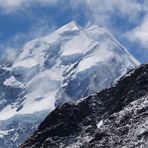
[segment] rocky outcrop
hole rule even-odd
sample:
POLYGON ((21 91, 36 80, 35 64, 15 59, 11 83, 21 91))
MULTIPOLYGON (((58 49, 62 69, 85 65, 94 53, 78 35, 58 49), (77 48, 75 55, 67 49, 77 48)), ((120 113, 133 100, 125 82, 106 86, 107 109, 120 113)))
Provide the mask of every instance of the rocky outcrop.
POLYGON ((148 144, 148 95, 147 97, 148 89, 148 64, 144 64, 146 65, 141 65, 138 69, 131 71, 125 76, 120 79, 116 85, 90 96, 81 100, 76 103, 72 104, 67 103, 62 106, 57 107, 54 111, 51 112, 48 116, 40 125, 37 130, 25 143, 20 146, 22 148, 63 148, 67 147, 72 148, 78 147, 83 148, 118 148, 125 147, 138 148, 140 147, 145 148, 148 144))

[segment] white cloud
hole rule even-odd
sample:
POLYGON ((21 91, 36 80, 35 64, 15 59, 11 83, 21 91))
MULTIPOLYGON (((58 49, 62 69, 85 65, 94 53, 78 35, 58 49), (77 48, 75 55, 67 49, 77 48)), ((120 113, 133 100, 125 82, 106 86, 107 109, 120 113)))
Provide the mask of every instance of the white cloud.
MULTIPOLYGON (((86 10, 85 12, 90 20, 100 25, 104 25, 111 23, 111 16, 113 13, 117 13, 121 15, 122 16, 127 16, 129 19, 129 21, 133 21, 133 19, 136 19, 140 11, 144 10, 145 9, 146 11, 146 1, 144 6, 139 2, 136 0, 61 0, 63 1, 59 0, 0 0, 0 5, 1 11, 3 10, 4 12, 9 13, 15 12, 15 11, 19 9, 21 10, 35 4, 46 5, 58 5, 60 2, 66 5, 62 5, 61 9, 65 9, 62 7, 69 7, 73 9, 83 6, 87 9, 86 10)), ((26 11, 28 10, 26 9, 25 9, 26 11)))
POLYGON ((14 61, 16 58, 18 53, 16 49, 14 48, 9 47, 5 48, 5 51, 2 58, 3 60, 4 58, 8 60, 6 61, 14 62, 14 61))
POLYGON ((132 30, 126 33, 125 32, 125 37, 127 37, 130 41, 135 42, 140 42, 140 43, 144 48, 148 48, 148 17, 146 17, 140 25, 136 27, 132 30))
POLYGON ((35 38, 38 38, 46 35, 50 33, 54 30, 55 30, 56 26, 53 22, 48 19, 49 18, 43 17, 45 18, 38 18, 38 20, 36 20, 34 24, 30 29, 28 32, 20 33, 22 32, 18 33, 17 33, 6 41, 8 41, 7 45, 8 44, 9 46, 11 41, 11 45, 20 46, 21 41, 22 42, 26 42, 35 38))
POLYGON ((33 26, 32 27, 29 32, 23 33, 17 33, 13 36, 7 39, 8 40, 0 44, 0 53, 2 53, 2 55, 0 55, 0 59, 6 59, 12 63, 15 58, 17 54, 19 49, 21 49, 24 44, 29 41, 33 39, 41 37, 51 33, 54 29, 55 31, 56 25, 51 22, 46 18, 39 18, 39 20, 37 20, 36 24, 33 26))
MULTIPOLYGON (((137 22, 138 25, 130 30, 126 32, 122 35, 122 37, 128 39, 131 43, 132 44, 138 43, 139 44, 144 48, 144 51, 142 51, 146 53, 145 57, 146 55, 147 57, 147 53, 146 49, 148 49, 148 1, 146 0, 142 0, 144 1, 140 3, 141 2, 135 1, 136 2, 135 4, 135 8, 137 8, 137 13, 135 13, 134 9, 130 12, 128 7, 124 10, 128 12, 129 12, 129 16, 133 15, 134 12, 135 14, 134 13, 135 18, 141 13, 143 13, 143 18, 141 15, 140 19, 134 20, 131 21, 136 22, 137 22), (141 4, 139 6, 137 5, 136 4, 137 3, 141 4)), ((143 49, 138 49, 141 50, 143 49)))
POLYGON ((2 10, 8 13, 15 10, 18 6, 19 8, 21 4, 22 5, 26 0, 1 0, 0 3, 0 8, 2 9, 1 12, 2 10))
MULTIPOLYGON (((31 12, 26 9, 27 8, 35 4, 46 5, 57 5, 62 3, 61 8, 59 8, 64 10, 64 9, 68 8, 72 9, 83 8, 84 12, 87 17, 88 21, 89 21, 98 25, 107 27, 111 27, 115 17, 117 16, 126 18, 126 22, 120 22, 122 23, 139 22, 141 21, 141 17, 138 16, 142 13, 145 13, 145 20, 138 26, 131 30, 126 33, 126 37, 131 41, 136 41, 140 42, 143 47, 144 47, 148 46, 148 16, 148 6, 148 2, 147 0, 143 0, 143 3, 138 0, 0 0, 0 12, 5 12, 11 14, 11 13, 22 9, 27 12, 28 18, 31 12)), ((17 34, 14 38, 16 44, 20 43, 20 40, 27 40, 26 38, 32 39, 36 37, 44 35, 46 32, 50 32, 48 27, 46 23, 45 24, 40 26, 40 27, 35 25, 29 33, 23 34, 17 34)), ((120 26, 119 28, 110 28, 108 29, 113 29, 114 33, 119 31, 120 26)), ((77 13, 73 18, 77 18, 81 14, 77 13)))
POLYGON ((0 7, 1 11, 4 11, 6 13, 11 13, 19 9, 23 9, 23 8, 27 7, 36 3, 44 5, 50 4, 51 5, 56 4, 58 0, 0 0, 0 7))
MULTIPOLYGON (((116 10, 120 13, 124 15, 128 15, 132 16, 136 15, 137 12, 143 8, 140 7, 142 7, 141 3, 136 0, 101 0, 63 0, 63 4, 65 2, 65 7, 71 5, 70 7, 74 7, 82 5, 84 5, 93 12, 97 12, 97 14, 101 14, 103 15, 107 12, 112 12, 116 10)), ((9 12, 9 11, 13 11, 17 9, 18 8, 20 8, 31 5, 32 3, 32 5, 36 3, 45 5, 50 4, 50 5, 57 4, 57 3, 62 1, 58 0, 0 0, 0 7, 4 9, 9 12)))
POLYGON ((92 18, 92 21, 97 23, 98 24, 106 25, 110 23, 111 23, 111 15, 116 14, 120 15, 121 16, 126 16, 129 21, 135 21, 140 12, 144 9, 142 4, 136 0, 70 0, 70 7, 74 7, 73 8, 81 6, 85 6, 89 11, 88 13, 87 11, 88 17, 88 18, 92 18))

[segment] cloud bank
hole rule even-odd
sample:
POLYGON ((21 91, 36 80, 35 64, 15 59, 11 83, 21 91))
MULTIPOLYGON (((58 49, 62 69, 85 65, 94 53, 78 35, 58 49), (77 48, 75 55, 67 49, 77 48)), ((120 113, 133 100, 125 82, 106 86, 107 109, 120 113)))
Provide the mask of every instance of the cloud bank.
MULTIPOLYGON (((66 12, 66 10, 73 11, 74 11, 72 18, 79 18, 81 14, 80 15, 79 9, 82 12, 86 20, 86 26, 87 24, 88 23, 97 24, 97 25, 109 28, 112 32, 113 34, 117 34, 118 35, 120 41, 120 38, 127 39, 129 42, 134 43, 139 43, 143 48, 147 48, 148 46, 148 10, 148 1, 146 0, 91 0, 0 0, 0 13, 7 15, 13 15, 13 13, 17 14, 17 15, 21 14, 21 13, 33 18, 34 16, 33 12, 31 10, 31 12, 28 10, 33 8, 31 7, 38 5, 38 6, 47 7, 53 7, 60 6, 57 8, 61 9, 61 13, 66 12)), ((51 28, 56 28, 56 22, 53 21, 50 17, 46 16, 46 18, 39 18, 41 19, 37 22, 40 22, 48 20, 50 21, 46 23, 44 25, 32 27, 32 30, 31 30, 25 34, 19 33, 15 36, 13 37, 15 38, 19 38, 23 39, 29 37, 29 39, 35 38, 43 35, 47 32, 54 29, 49 29, 49 23, 53 24, 51 28)), ((55 16, 61 14, 56 14, 56 9, 55 12, 55 16)), ((18 43, 21 41, 17 42, 18 43)))
POLYGON ((22 9, 27 8, 31 5, 38 4, 46 5, 48 4, 52 5, 56 4, 58 0, 1 0, 0 3, 0 7, 2 12, 3 11, 6 13, 10 13, 14 12, 19 9, 22 9))
POLYGON ((148 48, 148 18, 146 17, 142 22, 141 24, 125 34, 125 35, 130 41, 135 42, 140 42, 140 43, 144 48, 148 48))

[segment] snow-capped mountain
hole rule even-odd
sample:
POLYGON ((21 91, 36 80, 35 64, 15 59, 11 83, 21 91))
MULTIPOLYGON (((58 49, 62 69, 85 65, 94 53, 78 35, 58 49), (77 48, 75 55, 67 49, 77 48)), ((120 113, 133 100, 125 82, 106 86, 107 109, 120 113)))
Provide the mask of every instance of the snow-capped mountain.
POLYGON ((139 63, 108 31, 104 28, 100 28, 96 26, 91 26, 87 28, 82 28, 74 22, 71 22, 47 36, 28 42, 22 49, 20 54, 11 67, 1 66, 0 73, 1 74, 0 81, 0 89, 1 93, 0 100, 0 143, 4 148, 9 146, 14 147, 23 141, 44 118, 51 110, 65 102, 75 101, 79 99, 101 90, 113 84, 122 76, 130 70, 140 65, 139 63))
POLYGON ((104 90, 97 93, 77 102, 72 104, 66 103, 62 106, 58 107, 47 116, 45 120, 41 123, 36 132, 25 142, 21 146, 21 148, 29 148, 31 147, 40 148, 91 148, 147 148, 148 146, 148 64, 144 64, 146 65, 142 65, 137 69, 132 71, 120 79, 116 85, 104 90))

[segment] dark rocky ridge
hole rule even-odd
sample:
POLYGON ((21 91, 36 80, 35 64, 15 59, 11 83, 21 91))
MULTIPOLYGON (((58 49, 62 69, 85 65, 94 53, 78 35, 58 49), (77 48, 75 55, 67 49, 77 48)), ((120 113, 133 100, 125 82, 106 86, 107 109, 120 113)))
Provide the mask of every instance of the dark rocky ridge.
POLYGON ((148 64, 139 66, 139 68, 130 72, 125 76, 120 79, 116 85, 88 97, 74 104, 69 104, 67 103, 62 106, 58 107, 52 112, 49 115, 40 125, 38 129, 25 143, 20 146, 22 148, 63 148, 67 147, 71 148, 75 147, 86 148, 112 148, 129 147, 133 148, 138 147, 145 148, 148 144, 148 95, 147 97, 148 89, 148 64), (103 125, 97 128, 97 124, 103 119, 103 125))

